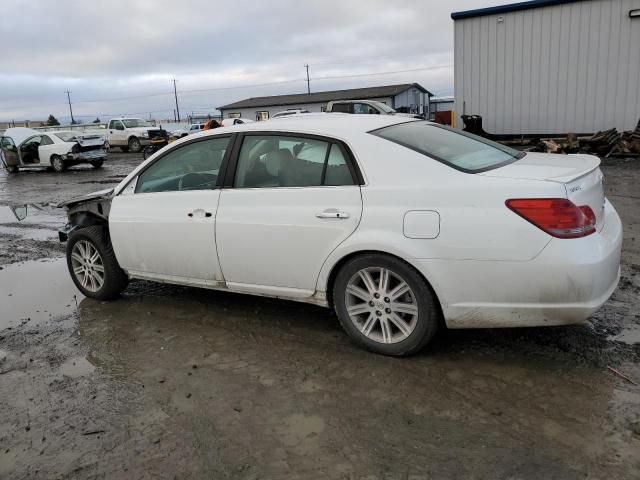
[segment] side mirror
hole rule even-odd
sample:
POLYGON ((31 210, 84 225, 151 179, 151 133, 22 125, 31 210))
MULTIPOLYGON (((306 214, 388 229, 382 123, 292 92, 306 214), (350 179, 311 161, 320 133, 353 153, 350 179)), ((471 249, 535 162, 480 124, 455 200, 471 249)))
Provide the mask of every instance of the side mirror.
POLYGON ((20 221, 24 220, 27 216, 27 207, 26 205, 24 206, 16 207, 12 208, 14 214, 16 218, 20 221))

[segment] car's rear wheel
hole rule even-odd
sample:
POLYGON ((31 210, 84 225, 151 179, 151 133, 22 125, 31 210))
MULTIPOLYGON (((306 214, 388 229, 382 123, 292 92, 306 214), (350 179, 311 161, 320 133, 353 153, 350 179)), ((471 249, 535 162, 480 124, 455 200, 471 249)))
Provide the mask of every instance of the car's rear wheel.
POLYGON ((131 137, 128 142, 128 148, 131 152, 136 153, 140 152, 142 146, 140 140, 136 137, 131 137))
POLYGON ((124 271, 120 268, 111 245, 107 229, 102 226, 91 226, 74 231, 69 238, 67 245, 67 262, 69 271, 76 286, 85 296, 101 300, 107 300, 115 298, 125 289, 128 283, 128 278, 124 271))
POLYGON ((380 254, 366 254, 351 259, 341 268, 334 282, 333 297, 336 311, 342 326, 355 342, 372 351, 387 355, 402 356, 417 352, 433 338, 439 325, 439 311, 436 298, 429 286, 414 268, 396 257, 380 254))
POLYGON ((96 168, 100 168, 103 166, 104 160, 102 159, 98 159, 100 160, 94 160, 90 162, 93 167, 96 168))
POLYGON ((59 173, 65 171, 66 167, 64 160, 59 155, 55 155, 51 157, 51 164, 54 170, 59 173))

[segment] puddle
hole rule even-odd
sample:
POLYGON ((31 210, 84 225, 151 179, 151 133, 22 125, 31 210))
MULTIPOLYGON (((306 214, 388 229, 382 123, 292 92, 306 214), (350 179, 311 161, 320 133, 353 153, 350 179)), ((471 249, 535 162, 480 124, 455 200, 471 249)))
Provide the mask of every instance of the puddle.
POLYGON ((68 377, 75 378, 84 376, 89 374, 93 372, 96 367, 84 357, 74 357, 66 361, 60 368, 63 375, 68 377))
POLYGON ((609 336, 607 340, 622 342, 629 345, 640 344, 640 326, 634 326, 627 329, 623 329, 619 334, 613 336, 609 336))
POLYGON ((52 318, 73 313, 76 308, 76 303, 84 298, 74 285, 68 272, 65 257, 52 261, 33 261, 6 266, 0 272, 0 330, 19 325, 27 321, 31 324, 39 324, 52 318))
POLYGON ((0 224, 0 235, 10 235, 17 236, 23 239, 32 240, 45 241, 54 240, 58 238, 57 230, 55 230, 44 228, 28 228, 5 226, 0 224))

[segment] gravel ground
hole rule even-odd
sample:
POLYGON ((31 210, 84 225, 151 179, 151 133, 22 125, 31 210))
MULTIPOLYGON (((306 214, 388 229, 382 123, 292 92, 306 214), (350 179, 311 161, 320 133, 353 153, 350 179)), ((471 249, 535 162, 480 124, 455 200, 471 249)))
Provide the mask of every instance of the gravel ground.
POLYGON ((607 195, 621 214, 625 230, 621 284, 610 301, 583 326, 531 329, 446 331, 422 354, 406 359, 383 358, 360 350, 351 344, 331 311, 306 304, 133 281, 121 300, 106 303, 83 298, 70 281, 55 230, 65 222, 64 213, 51 205, 70 197, 113 186, 141 161, 140 155, 112 153, 102 170, 78 166, 64 173, 26 172, 9 176, 0 171, 0 412, 0 479, 264 478, 409 479, 471 478, 556 479, 640 478, 640 266, 640 160, 604 160, 607 195))

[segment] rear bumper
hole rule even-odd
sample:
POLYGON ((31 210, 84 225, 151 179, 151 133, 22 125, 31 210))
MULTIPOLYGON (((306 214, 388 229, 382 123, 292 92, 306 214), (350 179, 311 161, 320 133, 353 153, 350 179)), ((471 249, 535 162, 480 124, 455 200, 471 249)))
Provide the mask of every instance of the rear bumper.
POLYGON ((410 261, 431 281, 440 301, 447 326, 451 328, 471 328, 561 325, 581 323, 608 300, 617 286, 620 274, 620 258, 622 239, 622 226, 619 216, 608 200, 605 205, 604 226, 599 232, 583 238, 566 240, 553 238, 535 259, 523 262, 456 260, 414 260, 410 261))

